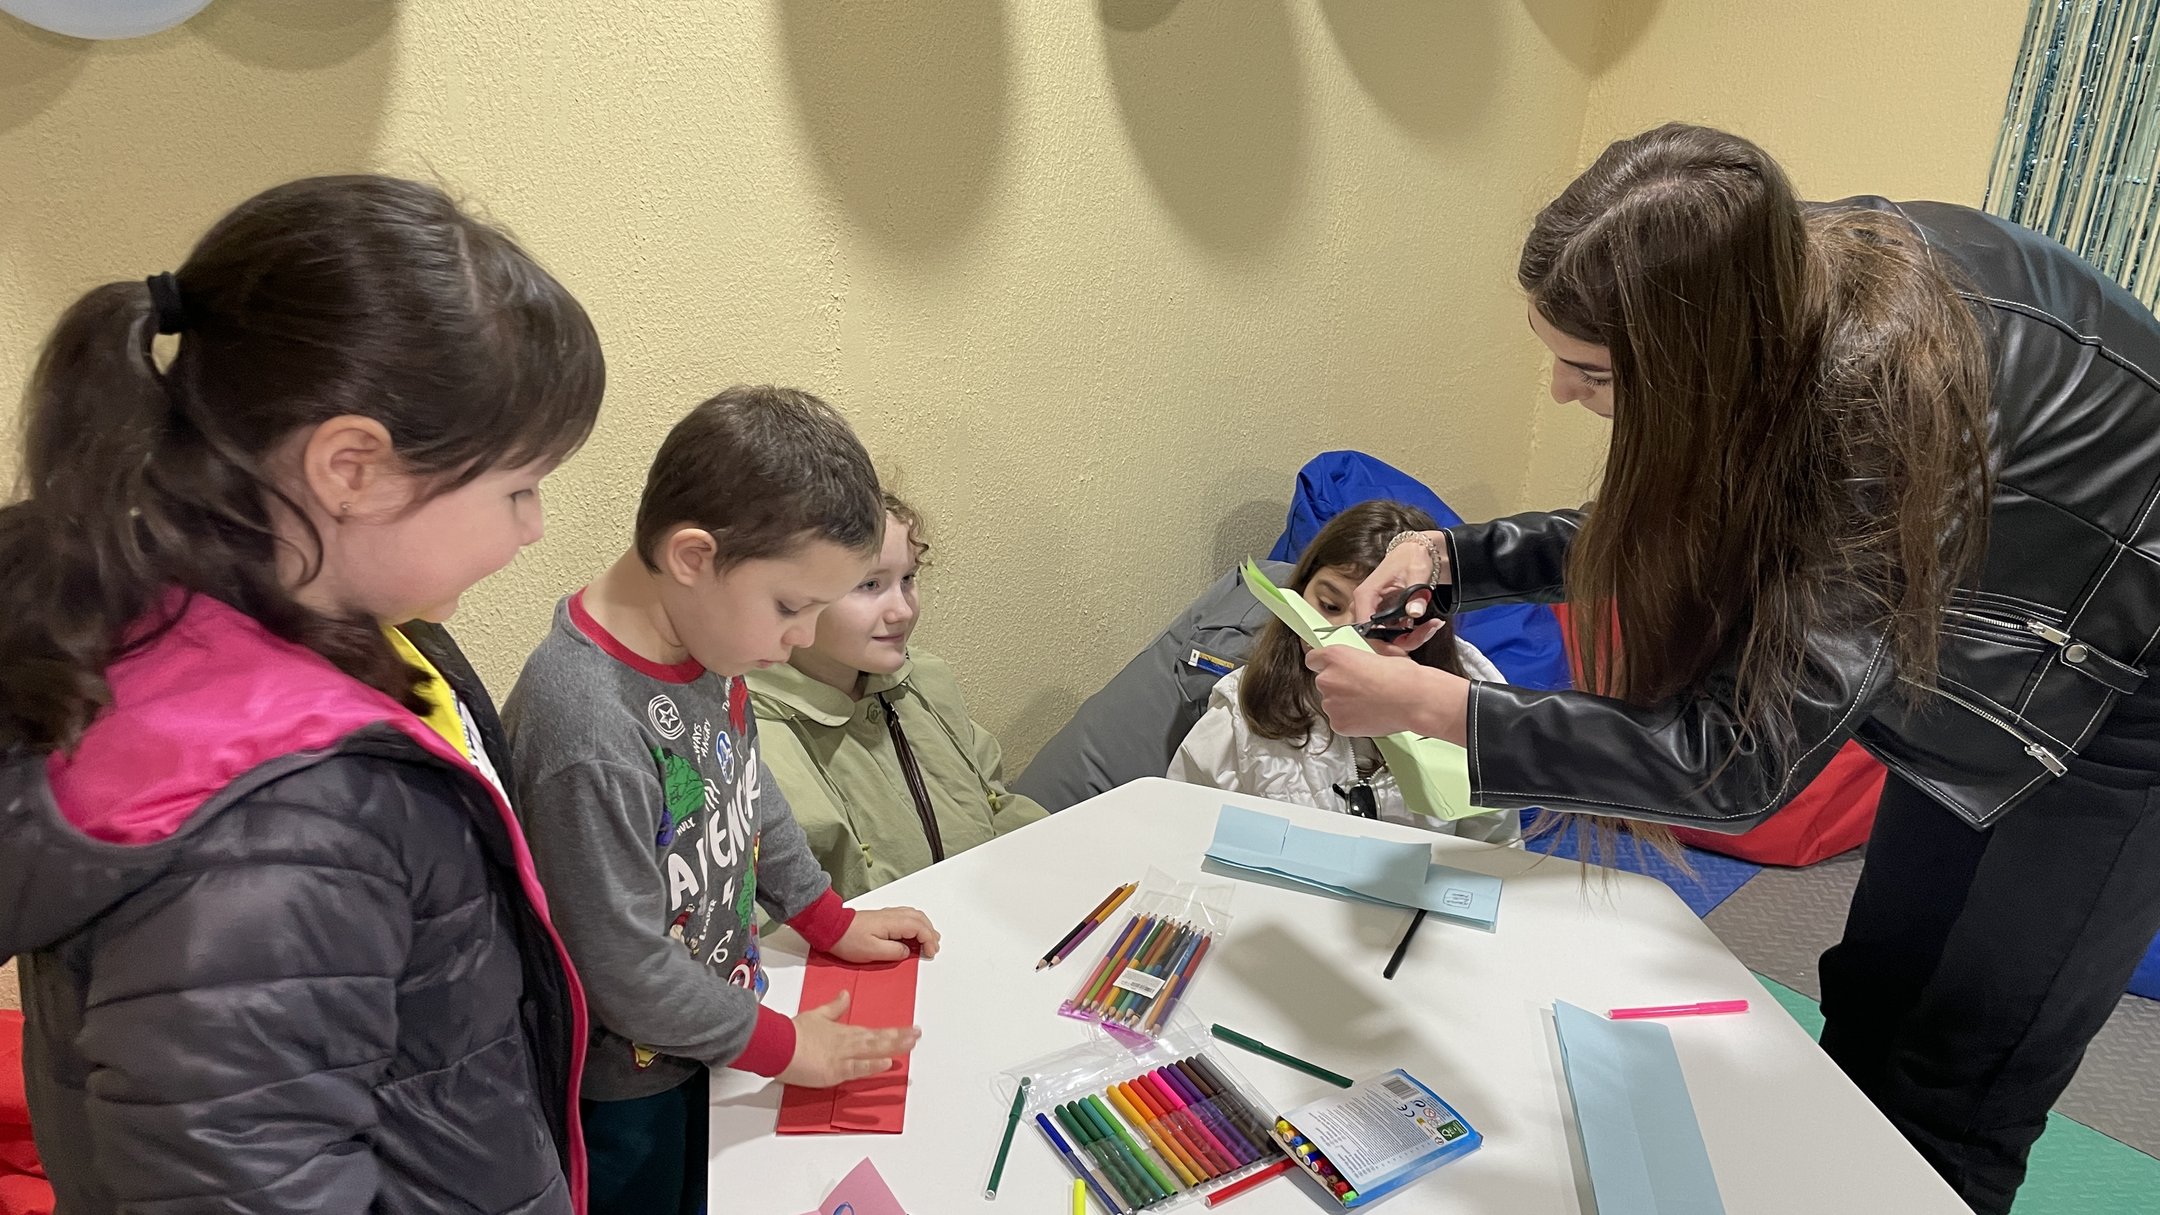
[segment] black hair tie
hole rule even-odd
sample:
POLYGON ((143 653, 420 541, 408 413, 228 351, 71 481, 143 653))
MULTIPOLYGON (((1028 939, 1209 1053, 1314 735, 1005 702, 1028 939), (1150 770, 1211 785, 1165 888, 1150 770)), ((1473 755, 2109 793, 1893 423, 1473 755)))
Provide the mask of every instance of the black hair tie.
POLYGON ((146 279, 155 315, 158 333, 162 335, 176 335, 185 331, 187 319, 183 298, 175 276, 169 272, 163 272, 146 279))

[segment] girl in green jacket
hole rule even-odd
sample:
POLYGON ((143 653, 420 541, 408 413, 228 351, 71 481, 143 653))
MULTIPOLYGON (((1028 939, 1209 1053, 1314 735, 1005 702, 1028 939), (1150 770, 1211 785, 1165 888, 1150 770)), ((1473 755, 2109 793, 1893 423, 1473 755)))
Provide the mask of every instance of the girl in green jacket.
POLYGON ((764 757, 836 890, 844 899, 856 896, 1047 815, 1042 806, 1005 788, 999 741, 971 719, 949 664, 907 644, 920 618, 916 581, 929 549, 919 513, 888 492, 886 535, 878 563, 852 593, 824 610, 812 646, 797 649, 788 664, 750 672, 753 710, 769 728, 762 734, 764 757))

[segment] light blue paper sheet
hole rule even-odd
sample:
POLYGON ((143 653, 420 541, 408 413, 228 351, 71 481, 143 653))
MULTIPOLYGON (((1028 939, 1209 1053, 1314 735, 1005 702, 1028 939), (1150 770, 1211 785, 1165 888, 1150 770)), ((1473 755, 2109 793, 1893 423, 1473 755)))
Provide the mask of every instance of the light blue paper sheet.
POLYGON ((1616 1022, 1558 1000, 1553 1005, 1560 1048, 1599 1215, 1723 1215, 1724 1208, 1668 1027, 1649 1020, 1616 1022))
POLYGON ((1224 867, 1339 897, 1407 908, 1422 908, 1437 915, 1491 931, 1496 924, 1502 879, 1433 863, 1429 844, 1383 840, 1300 827, 1278 816, 1226 804, 1220 809, 1216 832, 1205 856, 1224 867))

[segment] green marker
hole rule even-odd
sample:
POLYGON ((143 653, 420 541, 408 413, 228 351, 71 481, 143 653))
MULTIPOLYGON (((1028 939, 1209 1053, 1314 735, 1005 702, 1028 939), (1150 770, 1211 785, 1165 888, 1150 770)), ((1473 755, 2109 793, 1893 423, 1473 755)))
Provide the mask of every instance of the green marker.
POLYGON ((1090 1137, 1105 1158, 1115 1160, 1128 1179, 1128 1187, 1139 1200, 1141 1206, 1150 1205, 1168 1195, 1148 1177, 1146 1170, 1118 1142, 1085 1098, 1073 1104, 1074 1115, 1088 1128, 1090 1137))
POLYGON ((985 1198, 995 1199, 997 1191, 1027 1095, 1033 1078, 1023 1076, 1014 1097, 992 1171, 986 1189, 985 1198))
POLYGON ((1120 1202, 1127 1207, 1137 1211, 1152 1196, 1150 1190, 1127 1172, 1123 1161, 1119 1160, 1116 1153, 1096 1145, 1097 1135, 1091 1119, 1082 1118, 1077 1105, 1060 1105, 1054 1107, 1055 1116, 1065 1127, 1078 1147, 1098 1164, 1120 1202))
POLYGON ((1099 1097, 1091 1095, 1086 1099, 1096 1115, 1116 1138, 1119 1144, 1136 1159, 1165 1196, 1182 1192, 1182 1186, 1157 1164, 1149 1153, 1135 1142, 1118 1117, 1099 1097))
POLYGON ((1351 1088, 1354 1083, 1351 1079, 1311 1062, 1272 1047, 1218 1024, 1211 1025, 1211 1033, 1216 1038, 1275 1061, 1342 1088, 1351 1088))

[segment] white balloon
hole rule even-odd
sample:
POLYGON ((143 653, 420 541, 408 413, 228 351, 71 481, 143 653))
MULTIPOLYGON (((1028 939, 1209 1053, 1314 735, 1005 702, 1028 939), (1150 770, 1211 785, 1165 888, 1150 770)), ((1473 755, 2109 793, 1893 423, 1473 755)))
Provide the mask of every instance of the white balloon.
POLYGON ((103 40, 131 38, 164 31, 185 22, 206 7, 210 0, 0 0, 0 10, 40 28, 72 37, 103 40))

